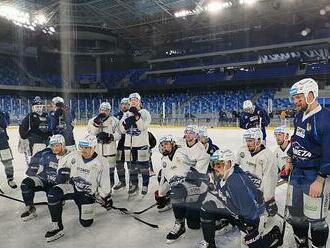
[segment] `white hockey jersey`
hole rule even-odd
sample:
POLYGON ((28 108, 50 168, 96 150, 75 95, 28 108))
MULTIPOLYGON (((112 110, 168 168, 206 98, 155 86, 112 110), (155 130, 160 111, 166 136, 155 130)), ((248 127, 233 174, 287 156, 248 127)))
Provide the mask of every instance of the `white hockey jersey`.
POLYGON ((170 186, 169 182, 175 177, 186 177, 186 176, 189 170, 190 172, 190 167, 194 165, 195 163, 191 161, 187 154, 185 154, 185 150, 180 147, 178 147, 175 152, 173 156, 171 158, 168 156, 163 156, 161 159, 161 164, 162 168, 161 179, 159 185, 159 195, 161 196, 165 196, 168 191, 170 190, 170 186))
POLYGON ((151 116, 149 112, 145 109, 138 110, 141 115, 140 119, 136 122, 136 127, 135 127, 130 130, 125 130, 123 123, 125 119, 133 115, 132 113, 128 111, 124 113, 119 126, 121 133, 125 134, 125 141, 124 146, 127 147, 138 147, 149 146, 148 129, 149 126, 151 122, 151 116))
POLYGON ((81 155, 77 156, 77 160, 75 164, 71 167, 71 177, 73 180, 75 187, 79 192, 83 191, 91 195, 96 194, 100 195, 101 197, 105 197, 110 194, 111 184, 110 186, 109 168, 107 160, 103 156, 97 155, 95 152, 92 159, 85 162, 84 161, 81 155))
POLYGON ((112 134, 114 137, 114 141, 113 141, 108 144, 106 144, 98 143, 96 150, 97 154, 101 154, 104 156, 115 156, 117 151, 116 147, 116 143, 115 141, 120 139, 121 138, 121 134, 119 128, 119 121, 116 117, 110 116, 105 120, 101 126, 97 127, 94 124, 94 119, 97 117, 95 116, 88 121, 87 130, 89 134, 95 135, 95 136, 101 132, 106 132, 104 133, 112 134))
POLYGON ((257 153, 252 156, 251 153, 246 146, 242 146, 239 150, 237 157, 237 164, 245 171, 250 173, 256 177, 260 179, 260 182, 254 182, 256 186, 260 185, 259 189, 263 192, 265 201, 267 201, 274 197, 275 197, 275 188, 277 183, 278 175, 277 176, 278 171, 276 163, 276 159, 273 153, 267 148, 263 147, 263 149, 257 153))
POLYGON ((210 156, 205 149, 204 145, 202 143, 198 142, 197 142, 193 145, 191 147, 187 145, 187 142, 183 142, 183 143, 179 145, 182 145, 182 149, 184 150, 184 153, 189 155, 190 160, 192 160, 195 164, 193 167, 200 173, 206 174, 207 172, 210 160, 210 156))
POLYGON ((274 154, 276 158, 276 163, 279 170, 281 170, 286 164, 286 160, 287 162, 288 155, 287 153, 290 148, 291 144, 290 142, 285 149, 286 150, 281 150, 283 149, 279 146, 275 149, 274 154))

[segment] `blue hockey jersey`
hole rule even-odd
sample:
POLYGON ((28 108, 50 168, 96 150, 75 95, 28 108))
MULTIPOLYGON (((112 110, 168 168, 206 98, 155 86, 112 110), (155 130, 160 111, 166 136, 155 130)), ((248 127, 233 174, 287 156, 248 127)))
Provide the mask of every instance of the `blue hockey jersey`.
POLYGON ((263 198, 262 193, 253 183, 247 174, 237 165, 233 166, 230 173, 231 173, 226 180, 221 180, 216 183, 216 190, 218 193, 219 198, 224 204, 234 218, 242 220, 246 223, 252 224, 259 220, 259 216, 265 211, 263 198))
POLYGON ((29 176, 36 176, 46 181, 51 184, 65 183, 69 178, 70 168, 58 168, 58 164, 59 160, 58 156, 52 152, 51 148, 46 148, 41 151, 37 152, 33 157, 32 155, 26 174, 29 176))
POLYGON ((8 112, 1 112, 0 110, 0 150, 3 150, 9 148, 8 138, 9 139, 7 132, 7 128, 10 123, 10 118, 8 112))
POLYGON ((293 167, 309 169, 314 168, 323 176, 330 175, 330 110, 323 108, 319 105, 316 109, 306 115, 301 112, 297 113, 294 120, 294 125, 295 127, 293 136, 291 138, 292 143, 291 147, 288 151, 288 155, 293 158, 293 167))
POLYGON ((240 128, 246 129, 258 127, 262 128, 261 129, 263 134, 263 139, 267 138, 266 137, 266 131, 265 127, 267 127, 268 126, 270 122, 270 118, 267 112, 262 108, 256 105, 253 113, 252 114, 245 112, 242 113, 240 119, 240 128), (260 123, 261 123, 261 127, 260 127, 260 123))
POLYGON ((48 124, 49 130, 53 135, 56 134, 60 134, 64 136, 66 144, 67 146, 75 145, 75 142, 73 132, 74 127, 73 126, 73 122, 75 117, 74 113, 68 110, 62 111, 64 110, 60 111, 56 110, 58 111, 53 111, 49 113, 48 118, 48 124))

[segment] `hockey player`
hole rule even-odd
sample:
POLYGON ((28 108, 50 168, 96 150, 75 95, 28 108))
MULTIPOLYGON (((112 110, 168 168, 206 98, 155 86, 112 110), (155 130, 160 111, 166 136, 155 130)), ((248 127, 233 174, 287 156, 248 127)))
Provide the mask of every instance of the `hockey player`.
POLYGON ((53 111, 50 112, 48 116, 48 124, 49 130, 53 135, 56 134, 60 134, 64 136, 66 144, 66 149, 71 151, 72 150, 76 150, 75 142, 73 132, 73 127, 74 129, 73 122, 75 117, 73 111, 72 113, 64 103, 64 99, 61 97, 57 96, 52 99, 52 101, 53 111))
POLYGON ((217 175, 216 186, 215 191, 209 191, 202 205, 201 214, 202 229, 205 242, 204 247, 212 248, 216 248, 215 237, 216 225, 215 220, 228 221, 237 226, 243 234, 245 243, 248 247, 255 248, 277 247, 269 245, 281 237, 278 227, 265 236, 261 237, 259 227, 261 217, 265 209, 262 193, 253 183, 250 176, 245 173, 237 164, 234 164, 234 155, 232 151, 228 149, 219 149, 211 157, 211 162, 213 169, 217 175))
POLYGON ((239 150, 238 158, 238 163, 242 169, 244 171, 253 178, 253 181, 255 184, 263 193, 267 215, 265 219, 263 234, 267 234, 268 233, 275 228, 280 224, 276 216, 278 209, 275 199, 275 189, 277 184, 278 178, 278 171, 276 163, 276 159, 273 153, 267 148, 262 144, 262 131, 258 128, 251 128, 244 131, 243 137, 246 143, 246 145, 239 150))
POLYGON ((64 235, 63 229, 62 214, 63 210, 62 205, 62 200, 74 200, 79 210, 79 220, 81 225, 85 227, 91 226, 94 220, 95 210, 95 198, 100 198, 102 206, 108 210, 112 208, 112 200, 110 192, 109 166, 107 160, 102 156, 97 154, 95 151, 97 144, 97 140, 95 136, 89 134, 79 141, 79 148, 81 152, 81 156, 77 156, 76 163, 72 166, 71 173, 71 181, 67 184, 58 184, 50 189, 47 196, 49 205, 48 206, 51 216, 53 228, 45 234, 45 237, 48 242, 56 240, 64 235))
POLYGON ((211 139, 208 134, 206 127, 201 127, 200 129, 199 127, 198 137, 199 141, 203 144, 207 152, 210 156, 217 150, 219 149, 219 147, 213 143, 211 139))
POLYGON ((48 147, 32 156, 28 169, 26 173, 28 177, 22 180, 21 186, 22 196, 26 207, 20 218, 26 221, 36 217, 36 210, 33 203, 35 192, 42 191, 48 192, 50 188, 56 184, 68 181, 70 177, 70 170, 75 161, 76 152, 70 152, 66 149, 64 137, 61 135, 53 135, 50 139, 48 147))
POLYGON ((114 171, 116 163, 116 151, 117 153, 116 144, 116 140, 119 140, 121 138, 121 134, 119 130, 119 120, 115 117, 110 115, 111 111, 111 107, 110 103, 106 102, 101 102, 99 109, 99 114, 88 121, 88 126, 87 128, 89 133, 97 137, 97 142, 96 153, 106 158, 108 162, 110 171, 110 185, 114 185, 114 171))
POLYGON ((37 95, 32 102, 31 112, 24 118, 19 126, 19 130, 20 138, 22 139, 20 143, 21 145, 27 142, 28 145, 25 149, 19 145, 19 149, 23 152, 28 152, 26 153, 33 155, 47 147, 49 136, 50 138, 51 134, 48 129, 47 113, 43 111, 44 109, 44 105, 41 98, 37 95))
POLYGON ((294 133, 291 139, 291 147, 288 152, 290 158, 286 167, 286 171, 292 170, 289 190, 292 195, 292 201, 288 201, 290 217, 290 224, 292 225, 297 245, 301 248, 309 247, 308 240, 308 236, 309 224, 311 224, 311 231, 312 247, 325 248, 329 232, 329 228, 325 219, 328 212, 329 196, 329 187, 328 176, 330 173, 330 155, 329 151, 330 139, 330 111, 321 107, 317 100, 318 94, 318 85, 316 81, 311 78, 306 78, 297 82, 291 87, 290 92, 293 102, 298 112, 294 119, 294 133))
POLYGON ((247 100, 243 102, 243 111, 240 118, 240 128, 244 129, 255 128, 259 127, 262 131, 263 137, 262 137, 264 145, 265 145, 266 137, 266 128, 269 124, 270 122, 270 118, 268 114, 264 109, 259 106, 253 104, 251 100, 247 100))
MULTIPOLYGON (((119 190, 126 187, 125 170, 124 165, 125 161, 124 150, 125 134, 122 134, 122 135, 117 145, 117 149, 116 166, 118 178, 119 180, 118 184, 113 187, 113 190, 119 190)), ((119 120, 121 120, 126 112, 128 111, 129 107, 129 98, 122 98, 120 104, 120 112, 115 115, 115 117, 119 120)))
POLYGON ((290 140, 290 134, 288 130, 285 126, 281 126, 274 129, 274 134, 278 146, 274 152, 274 154, 277 160, 277 165, 279 173, 280 172, 283 170, 284 170, 288 156, 287 153, 291 145, 290 140))
POLYGON ((138 193, 138 174, 141 173, 142 175, 142 189, 141 194, 146 195, 148 191, 149 179, 149 163, 150 155, 149 150, 148 127, 151 121, 151 116, 149 112, 141 107, 141 96, 137 93, 133 93, 129 95, 129 99, 130 107, 123 117, 120 122, 120 130, 125 136, 124 148, 125 156, 125 160, 128 164, 129 171, 130 175, 130 183, 128 192, 130 196, 134 195, 138 193))
POLYGON ((205 173, 199 173, 194 169, 196 166, 196 160, 192 159, 186 152, 186 150, 176 144, 172 136, 168 134, 167 136, 161 137, 159 147, 160 152, 163 156, 161 160, 162 167, 159 188, 155 193, 155 198, 160 208, 169 203, 169 191, 172 204, 173 204, 173 210, 175 218, 175 225, 167 236, 167 243, 171 243, 177 240, 183 236, 186 230, 185 227, 185 220, 187 220, 188 227, 192 229, 198 229, 200 224, 199 213, 197 217, 189 213, 202 199, 203 195, 207 190, 207 184, 208 180, 205 173))
POLYGON ((14 169, 12 163, 13 157, 12 152, 10 148, 8 140, 9 140, 9 137, 7 133, 7 128, 10 123, 10 117, 8 113, 9 112, 4 112, 0 111, 0 158, 5 168, 5 173, 7 178, 7 182, 10 187, 14 189, 18 187, 17 186, 14 180, 14 169))

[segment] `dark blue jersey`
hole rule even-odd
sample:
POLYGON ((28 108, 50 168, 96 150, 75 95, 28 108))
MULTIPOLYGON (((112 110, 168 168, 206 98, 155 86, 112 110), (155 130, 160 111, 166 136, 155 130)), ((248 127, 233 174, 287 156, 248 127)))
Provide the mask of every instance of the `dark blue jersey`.
POLYGON ((69 175, 70 169, 68 168, 62 168, 58 169, 59 156, 55 155, 50 148, 46 148, 41 151, 37 152, 33 157, 32 155, 26 174, 29 176, 36 176, 46 181, 51 184, 65 183, 69 178, 68 173, 69 175))
POLYGON ((75 142, 73 132, 74 127, 73 125, 74 117, 75 119, 74 113, 69 111, 70 110, 66 110, 58 109, 60 110, 53 111, 48 114, 48 126, 49 130, 53 135, 56 134, 60 134, 64 136, 66 144, 67 146, 75 145, 75 142))
POLYGON ((10 121, 9 114, 6 112, 1 112, 0 110, 0 150, 3 150, 9 148, 9 144, 8 141, 9 137, 7 133, 7 128, 10 123, 10 121))
POLYGON ((216 189, 218 193, 219 198, 224 204, 230 213, 237 219, 244 220, 245 223, 254 223, 259 220, 260 215, 265 211, 262 194, 253 183, 247 174, 237 165, 232 168, 232 172, 225 181, 217 182, 216 185, 216 189))
POLYGON ((267 138, 266 137, 266 129, 264 128, 268 126, 270 122, 270 118, 267 112, 262 108, 256 105, 253 113, 251 114, 246 112, 242 112, 240 119, 240 128, 246 129, 258 127, 261 128, 263 134, 263 139, 267 138), (261 123, 261 127, 260 126, 261 123))
POLYGON ((207 151, 207 152, 211 157, 215 151, 220 149, 219 148, 217 145, 213 144, 212 140, 209 138, 208 142, 207 151))
POLYGON ((319 171, 320 174, 324 176, 330 174, 330 110, 318 106, 315 110, 306 115, 301 112, 297 113, 294 120, 294 133, 291 139, 292 143, 291 147, 288 151, 288 155, 293 158, 293 167, 304 169, 309 169, 313 168, 319 171))

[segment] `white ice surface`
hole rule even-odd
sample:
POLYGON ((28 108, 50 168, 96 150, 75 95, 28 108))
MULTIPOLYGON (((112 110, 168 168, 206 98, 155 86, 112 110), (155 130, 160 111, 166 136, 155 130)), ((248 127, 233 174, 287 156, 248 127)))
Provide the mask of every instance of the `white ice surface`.
MULTIPOLYGON (((107 211, 101 207, 97 207, 97 214, 92 227, 85 228, 80 225, 78 219, 78 211, 74 202, 67 202, 64 208, 63 216, 65 236, 59 240, 49 243, 45 243, 44 234, 50 226, 50 218, 47 206, 37 206, 38 217, 28 222, 23 223, 19 217, 25 205, 5 198, 0 197, 0 247, 7 248, 29 248, 50 247, 67 248, 71 247, 82 248, 92 247, 97 248, 105 247, 110 248, 153 248, 168 247, 172 248, 195 247, 197 242, 202 240, 201 230, 187 230, 185 238, 170 245, 165 245, 166 235, 173 226, 174 218, 172 212, 158 213, 156 207, 139 216, 143 219, 159 225, 159 229, 154 229, 138 222, 131 217, 119 214, 116 210, 107 211)), ((114 205, 127 208, 131 210, 140 210, 154 203, 153 193, 156 189, 156 177, 152 177, 149 188, 149 194, 143 198, 138 197, 127 202, 126 190, 113 195, 114 205)), ((218 146, 226 146, 236 151, 242 144, 242 131, 238 129, 208 129, 209 135, 218 146)), ((10 143, 14 157, 15 179, 19 186, 25 175, 26 165, 24 155, 17 153, 18 132, 16 128, 9 129, 10 143)), ((238 232, 232 232, 223 237, 217 237, 222 247, 239 247, 238 232)), ((3 166, 0 165, 0 187, 7 195, 21 199, 20 189, 12 190, 7 186, 3 166)), ((151 128, 157 139, 163 134, 170 134, 182 138, 183 128, 151 128)), ((286 192, 286 186, 284 185, 276 189, 276 198, 282 213, 286 192)), ((291 228, 288 224, 284 247, 288 248, 295 247, 291 228)), ((159 170, 160 153, 155 149, 152 157, 155 171, 159 170)), ((275 141, 271 132, 268 132, 267 146, 275 150, 275 141)), ((75 136, 78 140, 85 133, 85 129, 81 127, 75 129, 75 136)), ((46 200, 44 193, 36 193, 35 202, 46 200)))

